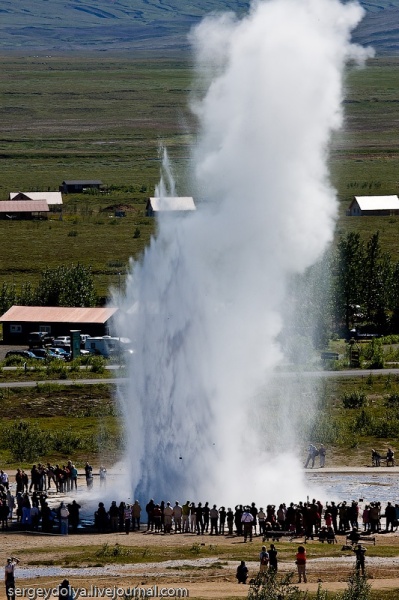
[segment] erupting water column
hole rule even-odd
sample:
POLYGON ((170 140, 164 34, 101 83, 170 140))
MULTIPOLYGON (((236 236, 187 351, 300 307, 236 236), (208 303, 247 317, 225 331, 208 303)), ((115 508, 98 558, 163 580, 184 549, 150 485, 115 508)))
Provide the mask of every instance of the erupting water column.
POLYGON ((160 217, 157 234, 141 261, 131 265, 119 326, 120 334, 134 340, 135 352, 130 368, 128 390, 120 392, 126 428, 128 465, 131 488, 140 499, 207 500, 222 503, 281 501, 306 495, 295 450, 299 419, 297 405, 299 390, 287 387, 283 402, 277 405, 270 378, 283 357, 277 340, 283 321, 282 308, 289 278, 316 262, 332 239, 336 209, 335 191, 330 187, 327 163, 330 133, 341 126, 342 72, 348 58, 365 59, 367 52, 350 44, 350 33, 362 17, 362 9, 355 3, 343 5, 337 0, 273 0, 253 3, 249 15, 238 21, 232 14, 208 17, 191 34, 202 95, 191 102, 199 123, 198 141, 193 154, 193 192, 198 204, 197 212, 186 217, 168 215, 160 217))

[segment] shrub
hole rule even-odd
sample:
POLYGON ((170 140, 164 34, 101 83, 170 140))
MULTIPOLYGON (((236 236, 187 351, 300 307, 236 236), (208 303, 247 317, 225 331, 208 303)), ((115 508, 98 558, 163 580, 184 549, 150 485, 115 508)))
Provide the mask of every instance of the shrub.
POLYGON ((99 374, 104 373, 106 364, 105 359, 101 356, 91 356, 88 362, 89 363, 91 372, 99 374))
POLYGON ((60 430, 62 431, 55 432, 52 436, 52 446, 54 450, 62 454, 67 455, 71 455, 75 449, 81 448, 82 444, 82 440, 80 436, 75 434, 70 431, 66 430, 60 430))
POLYGON ((22 420, 8 427, 3 430, 2 440, 5 448, 9 449, 13 458, 18 462, 25 461, 30 461, 47 452, 49 445, 50 439, 40 427, 35 423, 30 423, 22 420))
POLYGON ((260 573, 251 581, 250 589, 248 595, 248 600, 303 600, 303 594, 299 587, 292 585, 293 572, 285 575, 280 579, 274 570, 271 570, 266 572, 260 573))
POLYGON ((364 392, 353 391, 351 392, 347 392, 343 395, 342 400, 344 408, 357 408, 363 406, 367 404, 367 398, 364 392))
POLYGON ((385 406, 390 407, 398 407, 399 405, 399 395, 398 393, 394 393, 392 394, 391 394, 385 398, 385 406))

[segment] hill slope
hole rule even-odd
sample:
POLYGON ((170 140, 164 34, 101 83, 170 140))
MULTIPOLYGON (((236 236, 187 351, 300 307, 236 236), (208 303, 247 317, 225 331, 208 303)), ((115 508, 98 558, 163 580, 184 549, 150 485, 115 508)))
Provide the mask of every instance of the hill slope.
MULTIPOLYGON (((0 11, 0 51, 56 51, 83 50, 120 51, 180 49, 188 48, 187 33, 192 25, 211 12, 231 10, 241 15, 248 10, 250 0, 153 0, 17 0, 2 0, 0 11)), ((379 53, 399 53, 399 0, 361 1, 367 12, 365 18, 355 33, 355 41, 364 44, 372 44, 379 53)))

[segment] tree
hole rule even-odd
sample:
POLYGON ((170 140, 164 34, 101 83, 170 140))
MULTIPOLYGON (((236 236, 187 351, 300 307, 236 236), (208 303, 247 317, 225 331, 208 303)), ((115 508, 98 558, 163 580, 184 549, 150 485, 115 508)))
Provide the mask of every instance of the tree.
POLYGON ((97 296, 95 292, 91 268, 78 263, 69 267, 63 266, 57 267, 53 269, 47 269, 42 273, 42 277, 36 290, 36 304, 43 306, 74 306, 78 307, 89 306, 95 306, 97 302, 97 296))
POLYGON ((363 278, 363 274, 365 258, 365 252, 364 245, 358 233, 350 232, 343 238, 338 243, 336 258, 334 268, 336 283, 336 312, 339 322, 344 321, 347 330, 351 329, 350 328, 354 306, 362 304, 363 278))

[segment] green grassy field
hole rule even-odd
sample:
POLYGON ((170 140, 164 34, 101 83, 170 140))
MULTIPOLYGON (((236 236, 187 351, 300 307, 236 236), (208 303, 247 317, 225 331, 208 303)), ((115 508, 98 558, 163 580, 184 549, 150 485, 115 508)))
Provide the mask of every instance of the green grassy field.
MULTIPOLYGON (((119 285, 119 272, 123 279, 129 257, 139 257, 148 242, 155 223, 144 215, 145 202, 159 179, 159 144, 164 142, 173 160, 179 194, 190 195, 189 175, 190 150, 195 138, 195 123, 187 107, 193 83, 190 59, 143 59, 112 57, 15 57, 1 56, 0 61, 0 155, 1 162, 0 199, 7 199, 10 191, 56 190, 64 179, 101 179, 111 190, 106 194, 66 195, 62 221, 56 213, 49 221, 23 222, 0 221, 1 254, 0 259, 0 280, 18 285, 27 280, 35 284, 43 267, 80 262, 93 267, 96 288, 99 295, 106 295, 109 286, 119 285), (123 219, 114 218, 114 207, 122 207, 128 215, 123 219)), ((381 245, 396 256, 399 218, 347 218, 345 212, 353 194, 396 194, 399 163, 399 146, 395 126, 399 118, 399 103, 397 99, 398 59, 379 58, 371 61, 366 69, 349 69, 346 82, 345 125, 343 131, 335 135, 331 148, 332 180, 338 191, 341 210, 336 234, 356 229, 367 239, 377 228, 381 234, 381 245)))

